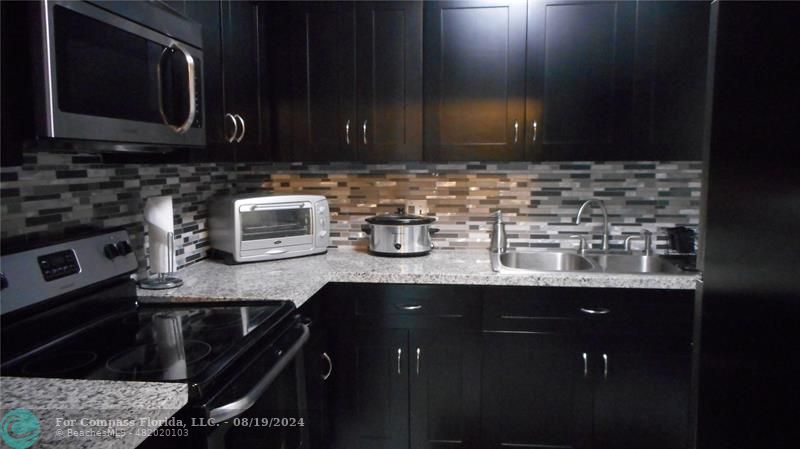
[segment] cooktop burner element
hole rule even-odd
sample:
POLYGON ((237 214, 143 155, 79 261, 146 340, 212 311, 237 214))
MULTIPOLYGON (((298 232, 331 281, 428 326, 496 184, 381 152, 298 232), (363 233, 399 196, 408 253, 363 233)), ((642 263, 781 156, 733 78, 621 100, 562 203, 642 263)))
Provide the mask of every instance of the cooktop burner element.
POLYGON ((188 340, 176 345, 172 345, 166 342, 142 345, 126 350, 110 358, 106 363, 106 367, 113 372, 129 374, 135 378, 145 374, 158 374, 162 380, 179 380, 187 378, 189 366, 195 364, 208 356, 212 349, 211 345, 202 341, 194 340, 188 340))
POLYGON ((29 376, 38 377, 44 377, 74 373, 92 364, 98 357, 97 353, 89 351, 74 350, 42 355, 34 358, 22 366, 22 372, 29 376))

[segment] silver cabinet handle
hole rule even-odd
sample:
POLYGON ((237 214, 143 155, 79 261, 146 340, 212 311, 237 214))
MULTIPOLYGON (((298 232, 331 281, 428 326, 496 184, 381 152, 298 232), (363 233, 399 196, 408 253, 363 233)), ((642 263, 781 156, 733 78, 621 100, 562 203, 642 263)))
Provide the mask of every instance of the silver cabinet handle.
POLYGON ((584 313, 586 314, 593 315, 605 315, 609 313, 610 313, 610 309, 606 308, 580 308, 579 310, 584 313))
POLYGON ((397 373, 398 375, 401 374, 401 362, 402 350, 403 349, 399 348, 397 350, 397 373))
POLYGON ((328 364, 328 368, 327 372, 321 375, 322 380, 324 381, 328 379, 332 373, 333 367, 332 361, 329 355, 325 352, 324 351, 321 355, 321 356, 327 363, 328 364))
POLYGON ((366 146, 367 142, 367 120, 364 120, 362 127, 363 131, 363 142, 366 146))
POLYGON ((349 145, 350 145, 350 120, 348 119, 345 126, 345 130, 346 144, 349 145))
POLYGON ((515 120, 514 125, 514 141, 515 145, 518 141, 519 125, 519 124, 517 120, 515 120))
POLYGON ((226 113, 224 117, 225 120, 230 119, 234 125, 234 131, 231 136, 225 136, 225 140, 229 143, 233 143, 238 133, 238 123, 236 119, 233 114, 227 113, 226 113))
POLYGON ((241 142, 245 135, 246 130, 245 127, 245 122, 243 118, 239 114, 235 114, 234 117, 237 120, 241 123, 241 134, 234 140, 238 143, 241 142))
POLYGON ((537 138, 538 129, 538 125, 536 120, 535 120, 533 121, 532 122, 532 132, 533 130, 532 138, 532 142, 536 142, 537 138))
POLYGON ((583 367, 583 376, 585 379, 588 375, 588 356, 586 352, 582 353, 583 367))
POLYGON ((180 45, 175 43, 163 49, 157 65, 158 93, 159 110, 163 123, 168 126, 176 133, 182 134, 189 130, 195 118, 196 114, 195 94, 196 90, 195 81, 195 67, 194 58, 180 45), (171 124, 165 114, 163 101, 162 82, 162 62, 165 55, 169 52, 179 52, 183 54, 186 62, 187 68, 188 106, 189 108, 187 118, 181 125, 177 126, 171 124))
POLYGON ((606 353, 602 354, 602 355, 604 363, 604 379, 607 379, 608 375, 608 357, 606 353))
POLYGON ((422 309, 422 305, 418 304, 398 304, 397 307, 404 310, 409 310, 409 311, 422 309))
POLYGON ((419 375, 420 363, 421 349, 418 347, 417 346, 416 353, 416 374, 419 375))

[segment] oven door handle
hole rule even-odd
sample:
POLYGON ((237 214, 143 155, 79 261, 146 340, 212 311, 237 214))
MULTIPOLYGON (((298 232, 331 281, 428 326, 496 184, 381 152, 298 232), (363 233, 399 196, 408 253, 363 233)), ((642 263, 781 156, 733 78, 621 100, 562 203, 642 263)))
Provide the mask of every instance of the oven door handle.
POLYGON ((282 372, 286 367, 298 354, 309 338, 310 331, 308 326, 304 324, 300 324, 303 329, 302 334, 298 339, 283 355, 272 369, 249 391, 243 396, 235 401, 222 406, 211 409, 208 413, 209 419, 217 423, 225 421, 235 417, 243 413, 253 405, 263 394, 272 383, 282 372))

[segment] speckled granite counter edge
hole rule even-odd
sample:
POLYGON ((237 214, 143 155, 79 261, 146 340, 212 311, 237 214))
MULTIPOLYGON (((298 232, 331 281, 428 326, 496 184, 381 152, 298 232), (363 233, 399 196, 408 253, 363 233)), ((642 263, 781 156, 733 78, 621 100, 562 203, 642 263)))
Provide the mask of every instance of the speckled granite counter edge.
POLYGON ((13 409, 24 408, 32 412, 39 421, 41 434, 34 447, 51 448, 91 448, 128 449, 136 447, 146 438, 141 432, 137 435, 136 428, 153 429, 172 416, 188 402, 188 386, 183 383, 135 382, 38 378, 1 377, 0 382, 2 393, 2 407, 4 412, 13 409), (75 431, 92 429, 100 434, 94 436, 67 434, 69 428, 75 431), (93 426, 101 420, 106 420, 114 424, 93 426), (68 425, 67 419, 76 419, 76 425, 68 425), (86 421, 82 423, 81 419, 97 421, 86 421), (128 426, 120 423, 133 423, 128 426))

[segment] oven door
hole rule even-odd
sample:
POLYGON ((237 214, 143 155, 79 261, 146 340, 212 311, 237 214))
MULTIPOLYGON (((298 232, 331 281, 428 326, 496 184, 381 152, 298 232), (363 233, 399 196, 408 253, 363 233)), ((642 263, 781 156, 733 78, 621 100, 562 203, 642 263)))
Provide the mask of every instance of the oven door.
POLYGON ((313 245, 313 205, 309 202, 300 202, 296 203, 270 204, 252 204, 239 206, 238 213, 239 222, 237 227, 241 253, 245 254, 249 251, 263 251, 272 248, 283 248, 301 245, 309 247, 313 245))
POLYGON ((309 337, 309 328, 299 322, 273 345, 261 354, 245 369, 227 383, 226 387, 208 401, 203 408, 206 418, 214 425, 207 426, 203 443, 196 446, 211 449, 230 449, 234 448, 263 449, 283 448, 288 449, 298 449, 306 446, 308 418, 305 414, 307 409, 302 349, 309 337))
POLYGON ((42 9, 44 63, 41 71, 44 75, 43 86, 43 113, 38 115, 43 134, 53 138, 153 144, 204 145, 201 63, 202 50, 165 34, 185 23, 185 19, 177 17, 152 4, 138 5, 131 13, 138 17, 129 18, 88 2, 76 1, 44 1, 42 9))

